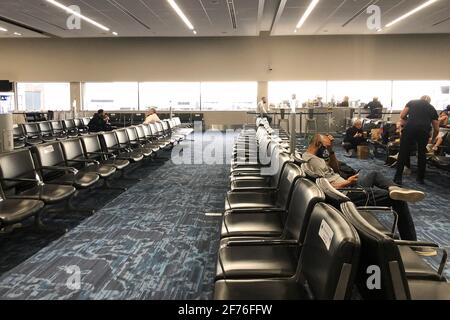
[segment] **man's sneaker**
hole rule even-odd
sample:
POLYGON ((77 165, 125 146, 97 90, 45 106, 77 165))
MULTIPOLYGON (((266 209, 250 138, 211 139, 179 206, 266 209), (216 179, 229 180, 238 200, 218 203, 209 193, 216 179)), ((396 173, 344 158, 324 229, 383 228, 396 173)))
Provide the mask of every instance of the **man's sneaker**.
POLYGON ((425 257, 433 257, 437 255, 438 254, 437 250, 431 247, 413 247, 413 250, 419 255, 425 257))
POLYGON ((425 193, 417 190, 407 189, 395 186, 389 188, 389 195, 391 199, 396 200, 404 201, 408 202, 413 203, 421 201, 425 198, 425 193))

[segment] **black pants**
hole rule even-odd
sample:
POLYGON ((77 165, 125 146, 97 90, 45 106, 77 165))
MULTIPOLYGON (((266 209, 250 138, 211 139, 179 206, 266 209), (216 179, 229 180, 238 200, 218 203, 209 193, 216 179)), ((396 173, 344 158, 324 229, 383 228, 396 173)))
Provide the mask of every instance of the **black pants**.
POLYGON ((400 148, 395 179, 401 180, 403 173, 404 167, 409 163, 412 149, 413 150, 415 146, 417 146, 418 168, 417 178, 421 180, 425 178, 426 164, 426 154, 427 150, 426 148, 430 135, 429 131, 420 128, 406 127, 402 133, 400 148))
POLYGON ((365 194, 361 193, 349 193, 348 196, 353 203, 358 206, 381 206, 392 207, 394 211, 398 214, 398 230, 402 239, 405 240, 416 241, 417 239, 414 222, 410 213, 409 208, 407 203, 403 201, 394 200, 389 197, 388 187, 395 186, 394 182, 384 176, 380 172, 373 171, 366 173, 361 172, 357 186, 365 190, 365 194))

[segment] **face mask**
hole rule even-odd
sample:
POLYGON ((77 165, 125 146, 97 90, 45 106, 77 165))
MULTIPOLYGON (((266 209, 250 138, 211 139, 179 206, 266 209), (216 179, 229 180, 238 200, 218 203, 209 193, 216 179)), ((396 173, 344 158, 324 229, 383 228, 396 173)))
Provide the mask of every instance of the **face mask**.
POLYGON ((317 157, 321 158, 326 160, 329 159, 330 155, 328 149, 326 147, 322 146, 323 147, 320 147, 317 153, 317 157))

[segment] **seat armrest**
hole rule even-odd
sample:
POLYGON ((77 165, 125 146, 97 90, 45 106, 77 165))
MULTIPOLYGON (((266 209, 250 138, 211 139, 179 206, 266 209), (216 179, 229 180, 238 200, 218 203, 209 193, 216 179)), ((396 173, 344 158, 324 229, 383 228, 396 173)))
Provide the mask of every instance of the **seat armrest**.
POLYGON ((0 180, 5 181, 9 181, 26 182, 34 182, 38 183, 41 182, 37 179, 29 178, 1 178, 0 180))
POLYGON ((256 208, 250 208, 246 209, 233 209, 225 211, 224 215, 232 214, 247 213, 249 214, 254 213, 266 213, 271 214, 269 213, 277 214, 281 214, 286 213, 286 210, 280 209, 274 209, 256 208))
POLYGON ((73 167, 59 166, 42 166, 41 168, 45 170, 57 171, 61 171, 73 173, 74 175, 78 173, 78 171, 77 169, 73 167))
POLYGON ((438 249, 443 252, 442 253, 442 258, 439 267, 438 272, 439 276, 443 277, 443 273, 445 269, 447 262, 448 257, 448 253, 446 249, 442 248, 437 244, 429 242, 418 241, 398 240, 394 240, 394 243, 400 246, 407 246, 411 247, 414 251, 414 247, 421 248, 434 248, 438 249))
POLYGON ((395 211, 390 207, 369 206, 368 206, 363 206, 356 209, 361 210, 369 211, 372 213, 383 213, 390 214, 393 216, 394 220, 391 230, 392 235, 394 235, 398 225, 398 221, 399 217, 398 218, 398 213, 395 211))
POLYGON ((71 160, 67 160, 67 162, 84 163, 90 163, 99 164, 99 162, 93 159, 73 159, 71 160))
POLYGON ((237 246, 295 246, 299 245, 298 241, 294 240, 280 240, 266 239, 263 239, 259 240, 230 240, 226 242, 226 246, 230 247, 237 246))
POLYGON ((239 192, 276 192, 278 189, 275 187, 244 187, 240 188, 236 188, 231 191, 232 193, 239 192))

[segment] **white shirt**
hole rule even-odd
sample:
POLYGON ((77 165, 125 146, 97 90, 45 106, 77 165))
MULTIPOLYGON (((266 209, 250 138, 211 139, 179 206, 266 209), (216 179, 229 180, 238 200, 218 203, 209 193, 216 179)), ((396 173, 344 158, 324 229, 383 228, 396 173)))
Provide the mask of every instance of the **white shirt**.
POLYGON ((146 117, 145 122, 144 120, 144 124, 153 124, 157 122, 161 121, 157 114, 155 113, 153 114, 152 114, 146 117))
POLYGON ((265 103, 261 100, 258 104, 257 108, 257 112, 261 114, 267 114, 268 112, 268 107, 267 103, 265 103))

